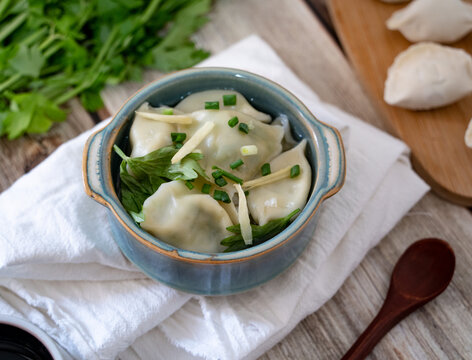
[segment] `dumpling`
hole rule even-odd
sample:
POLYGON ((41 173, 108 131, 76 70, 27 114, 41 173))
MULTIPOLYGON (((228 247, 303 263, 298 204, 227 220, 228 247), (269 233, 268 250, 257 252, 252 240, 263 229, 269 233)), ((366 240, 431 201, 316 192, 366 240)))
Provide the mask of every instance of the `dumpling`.
MULTIPOLYGON (((167 146, 172 144, 171 136, 171 132, 175 132, 177 128, 175 124, 161 122, 159 121, 147 119, 138 114, 136 114, 130 130, 130 143, 132 148, 131 157, 138 157, 143 156, 162 147, 167 146)), ((151 107, 146 101, 137 111, 158 112, 161 110, 160 109, 151 107)))
POLYGON ((253 219, 260 225, 265 225, 268 221, 286 216, 295 209, 303 209, 306 203, 311 184, 311 168, 305 157, 306 140, 304 140, 295 147, 290 150, 283 153, 270 162, 271 171, 275 172, 285 167, 298 164, 300 167, 300 175, 294 178, 287 178, 267 185, 263 185, 250 190, 247 199, 248 206, 253 219))
POLYGON ((185 132, 189 138, 205 123, 210 121, 215 124, 212 130, 199 145, 198 148, 204 156, 201 162, 208 175, 213 171, 211 167, 215 165, 229 171, 229 164, 241 158, 245 164, 231 171, 235 175, 245 180, 253 177, 263 164, 281 153, 282 149, 281 141, 284 135, 284 131, 282 126, 270 125, 260 122, 245 114, 232 110, 200 110, 191 114, 195 121, 190 125, 179 125, 179 132, 185 132), (250 129, 248 135, 238 130, 238 126, 231 128, 228 124, 228 120, 235 116, 238 116, 239 122, 247 123, 250 129), (240 148, 246 145, 256 145, 258 149, 257 155, 245 156, 243 157, 240 152, 240 148))
POLYGON ((470 148, 472 148, 472 119, 471 119, 465 133, 465 141, 466 145, 470 148))
POLYGON ((270 115, 261 112, 252 107, 243 95, 233 90, 210 90, 196 93, 190 95, 181 101, 176 107, 176 109, 185 113, 191 113, 195 111, 205 109, 205 102, 214 101, 218 101, 220 110, 235 110, 249 115, 255 119, 266 123, 271 121, 270 115), (236 104, 232 106, 224 106, 223 101, 223 95, 232 95, 232 94, 236 95, 236 104))
POLYGON ((233 224, 228 215, 218 202, 209 195, 203 194, 196 190, 189 190, 182 181, 173 181, 162 184, 154 194, 145 200, 143 207, 144 221, 140 223, 142 228, 158 238, 178 248, 200 252, 209 253, 221 252, 224 248, 220 245, 220 241, 231 234, 225 228, 233 224))
POLYGON ((450 104, 460 99, 472 91, 472 57, 463 50, 431 43, 420 43, 411 46, 395 58, 393 65, 389 68, 384 93, 384 99, 388 104, 415 110, 423 110, 435 108, 450 104))
POLYGON ((411 42, 429 41, 445 43, 455 42, 464 36, 472 30, 472 6, 460 0, 416 0, 404 8, 395 12, 386 22, 387 28, 391 30, 398 30, 411 42))

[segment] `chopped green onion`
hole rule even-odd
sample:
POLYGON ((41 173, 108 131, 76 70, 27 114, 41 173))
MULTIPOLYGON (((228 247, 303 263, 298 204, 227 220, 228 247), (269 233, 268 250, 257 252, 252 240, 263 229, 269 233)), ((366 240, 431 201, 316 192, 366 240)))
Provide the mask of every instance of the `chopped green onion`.
POLYGON ((244 164, 243 160, 241 159, 239 159, 230 164, 230 168, 233 169, 235 169, 244 164))
POLYGON ((201 192, 205 194, 209 194, 210 193, 211 185, 206 183, 202 186, 201 192))
POLYGON ((271 170, 270 165, 269 163, 265 163, 261 168, 261 172, 262 176, 265 176, 271 174, 271 170))
POLYGON ((221 201, 225 203, 231 203, 231 201, 228 194, 225 191, 215 190, 213 196, 214 199, 218 201, 221 201))
POLYGON ((186 138, 186 133, 180 133, 172 132, 171 134, 171 138, 173 142, 178 143, 182 143, 186 138))
POLYGON ((219 110, 219 102, 217 101, 213 101, 211 102, 205 102, 205 109, 208 109, 219 110))
POLYGON ((186 180, 185 184, 189 190, 192 190, 194 187, 195 186, 191 183, 193 182, 187 181, 186 180))
POLYGON ((230 95, 223 95, 223 102, 225 106, 229 106, 236 105, 236 95, 232 94, 230 95))
POLYGON ((232 117, 229 121, 228 119, 228 125, 232 128, 238 124, 239 120, 237 116, 232 117))
POLYGON ((178 149, 182 148, 183 144, 181 143, 176 143, 175 146, 176 149, 178 149))
POLYGON ((223 186, 227 185, 227 181, 222 177, 218 177, 220 178, 215 179, 215 183, 220 187, 225 187, 223 186))
POLYGON ((162 112, 163 115, 173 115, 174 112, 172 108, 165 108, 162 112))
POLYGON ((258 153, 258 149, 256 145, 245 145, 240 148, 240 152, 242 156, 246 156, 257 155, 258 153))
POLYGON ((300 173, 300 167, 297 163, 297 165, 294 165, 290 170, 290 177, 293 178, 297 177, 300 173))
POLYGON ((238 127, 239 131, 244 133, 247 134, 249 133, 249 126, 245 123, 240 123, 238 127))
MULTIPOLYGON (((212 175, 214 179, 215 179, 219 178, 223 176, 223 172, 219 170, 212 172, 212 175)), ((215 167, 214 168, 215 170, 215 167)))
POLYGON ((249 194, 249 190, 245 190, 247 191, 244 191, 245 196, 247 197, 249 194))
POLYGON ((216 166, 213 166, 212 169, 216 170, 218 170, 212 173, 213 177, 217 178, 214 174, 218 171, 222 174, 219 176, 223 176, 237 183, 242 184, 243 184, 243 180, 232 174, 216 166))

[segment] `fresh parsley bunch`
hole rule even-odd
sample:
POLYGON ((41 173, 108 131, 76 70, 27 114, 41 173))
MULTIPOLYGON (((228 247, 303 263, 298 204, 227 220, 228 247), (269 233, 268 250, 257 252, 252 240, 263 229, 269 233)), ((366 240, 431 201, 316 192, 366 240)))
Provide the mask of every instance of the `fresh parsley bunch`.
POLYGON ((87 110, 94 111, 103 106, 100 92, 106 84, 117 84, 127 80, 140 81, 144 67, 167 71, 189 67, 207 57, 207 52, 196 48, 189 36, 206 22, 205 14, 210 10, 212 0, 0 0, 0 136, 7 135, 9 139, 15 139, 25 133, 45 133, 55 121, 63 121, 67 114, 59 106, 77 95, 87 110))

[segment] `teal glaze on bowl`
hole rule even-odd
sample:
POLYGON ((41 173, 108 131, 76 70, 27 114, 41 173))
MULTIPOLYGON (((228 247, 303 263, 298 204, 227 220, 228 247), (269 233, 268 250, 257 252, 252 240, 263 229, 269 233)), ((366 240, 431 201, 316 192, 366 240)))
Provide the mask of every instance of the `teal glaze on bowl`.
POLYGON ((317 120, 303 104, 288 91, 271 81, 260 76, 241 70, 225 68, 200 68, 180 71, 163 77, 141 89, 126 102, 105 128, 90 136, 85 147, 83 164, 85 188, 88 195, 109 208, 114 238, 124 254, 148 276, 177 289, 202 295, 223 295, 244 291, 264 283, 287 269, 301 253, 311 239, 316 223, 316 211, 324 199, 336 193, 343 186, 345 175, 345 157, 341 138, 337 130, 317 120), (255 108, 270 115, 274 118, 281 114, 286 115, 290 122, 294 138, 299 141, 304 138, 308 139, 306 155, 314 173, 310 194, 306 206, 286 230, 264 243, 251 248, 231 253, 208 254, 179 249, 158 239, 141 229, 123 208, 117 195, 120 158, 112 151, 113 143, 124 149, 129 149, 128 134, 136 109, 146 100, 153 106, 166 105, 173 106, 191 93, 213 89, 229 89, 241 92, 255 108))

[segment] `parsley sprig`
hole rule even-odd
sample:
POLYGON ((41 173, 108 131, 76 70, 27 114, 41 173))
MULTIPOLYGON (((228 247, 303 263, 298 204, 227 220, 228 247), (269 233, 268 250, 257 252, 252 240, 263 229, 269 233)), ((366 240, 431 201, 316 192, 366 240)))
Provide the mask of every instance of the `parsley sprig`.
POLYGON ((104 106, 99 93, 106 84, 117 84, 127 80, 141 81, 144 66, 166 71, 190 67, 208 56, 207 52, 196 48, 189 37, 206 22, 205 14, 210 10, 212 0, 131 0, 127 1, 105 0, 0 0, 0 136, 7 135, 10 140, 27 133, 41 133, 47 131, 54 122, 63 121, 67 114, 60 106, 77 95, 87 110, 94 111, 104 106))

